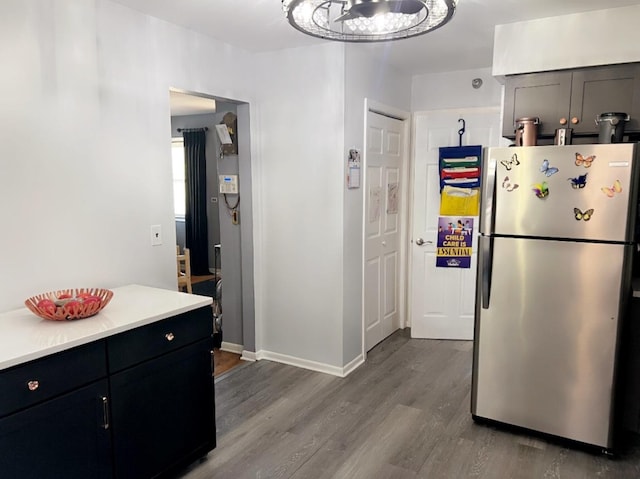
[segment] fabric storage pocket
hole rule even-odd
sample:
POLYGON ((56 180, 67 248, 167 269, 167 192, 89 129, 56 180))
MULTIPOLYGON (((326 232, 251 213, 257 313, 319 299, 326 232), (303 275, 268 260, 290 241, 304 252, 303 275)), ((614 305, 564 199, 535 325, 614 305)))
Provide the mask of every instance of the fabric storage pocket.
POLYGON ((443 189, 441 194, 440 213, 441 216, 477 216, 479 211, 479 191, 476 189, 455 187, 446 185, 443 189))

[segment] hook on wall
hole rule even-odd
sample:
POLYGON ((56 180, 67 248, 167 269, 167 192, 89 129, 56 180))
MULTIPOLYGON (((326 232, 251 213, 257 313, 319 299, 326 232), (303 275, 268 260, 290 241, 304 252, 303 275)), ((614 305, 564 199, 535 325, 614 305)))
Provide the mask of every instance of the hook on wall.
POLYGON ((462 122, 462 127, 458 130, 459 140, 459 145, 461 148, 462 144, 462 137, 464 134, 466 130, 466 123, 464 119, 462 118, 461 117, 458 121, 459 123, 462 122))

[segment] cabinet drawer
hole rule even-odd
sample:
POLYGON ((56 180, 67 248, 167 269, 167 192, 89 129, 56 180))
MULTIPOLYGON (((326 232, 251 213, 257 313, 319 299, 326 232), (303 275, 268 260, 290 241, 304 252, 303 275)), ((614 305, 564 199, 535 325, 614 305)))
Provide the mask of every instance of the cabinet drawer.
POLYGON ((106 376, 106 361, 104 341, 97 341, 87 345, 74 348, 70 350, 55 354, 0 372, 0 417, 14 412, 80 387, 95 380, 106 376))
POLYGON ((196 310, 185 313, 120 334, 107 339, 109 369, 111 373, 116 372, 147 360, 177 349, 202 339, 210 337, 213 333, 213 320, 211 307, 207 306, 196 310))

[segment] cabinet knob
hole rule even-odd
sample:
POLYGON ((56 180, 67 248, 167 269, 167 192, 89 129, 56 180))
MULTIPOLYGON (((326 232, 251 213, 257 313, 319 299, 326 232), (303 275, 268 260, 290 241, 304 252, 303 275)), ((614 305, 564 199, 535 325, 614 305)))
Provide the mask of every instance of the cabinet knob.
POLYGON ((173 341, 175 337, 173 333, 172 332, 168 332, 170 333, 165 334, 165 337, 167 341, 173 341))
POLYGON ((574 117, 571 119, 571 123, 575 125, 576 124, 578 124, 580 120, 576 117, 574 117))
POLYGON ((562 125, 566 125, 568 121, 567 118, 563 117, 559 120, 559 123, 562 125))
POLYGON ((29 390, 32 391, 34 391, 38 389, 39 387, 39 381, 35 380, 30 380, 32 381, 28 381, 27 385, 29 390))

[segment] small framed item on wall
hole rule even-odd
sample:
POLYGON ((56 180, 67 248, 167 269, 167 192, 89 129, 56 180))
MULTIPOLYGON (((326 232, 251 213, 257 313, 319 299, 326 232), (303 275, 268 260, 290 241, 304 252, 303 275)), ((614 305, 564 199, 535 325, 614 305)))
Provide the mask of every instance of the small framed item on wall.
POLYGON ((360 188, 361 176, 361 162, 360 151, 354 148, 349 150, 348 156, 347 167, 348 168, 347 175, 347 185, 349 189, 356 188, 360 188))

